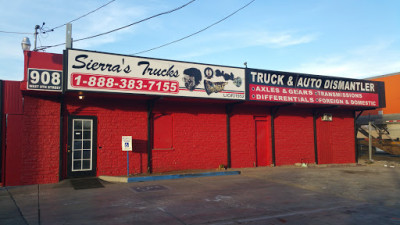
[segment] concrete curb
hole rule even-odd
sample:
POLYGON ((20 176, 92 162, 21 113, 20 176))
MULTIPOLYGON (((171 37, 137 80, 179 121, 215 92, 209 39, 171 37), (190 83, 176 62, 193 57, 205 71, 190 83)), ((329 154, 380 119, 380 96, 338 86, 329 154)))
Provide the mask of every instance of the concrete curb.
POLYGON ((127 183, 127 177, 111 176, 99 176, 98 178, 104 181, 115 183, 127 183))
POLYGON ((150 181, 165 180, 173 179, 192 178, 202 177, 219 176, 235 175, 239 175, 242 173, 239 171, 223 171, 219 172, 207 172, 201 173, 179 174, 173 174, 163 175, 149 176, 127 177, 105 176, 99 176, 99 179, 109 182, 125 183, 140 182, 150 181))

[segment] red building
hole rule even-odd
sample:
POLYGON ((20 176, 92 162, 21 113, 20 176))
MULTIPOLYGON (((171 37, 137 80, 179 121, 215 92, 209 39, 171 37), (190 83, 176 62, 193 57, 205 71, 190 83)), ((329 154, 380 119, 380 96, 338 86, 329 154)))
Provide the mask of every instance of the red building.
POLYGON ((145 173, 200 169, 213 169, 223 165, 230 168, 289 165, 294 163, 329 164, 356 162, 355 134, 354 125, 356 111, 381 107, 385 105, 383 82, 381 82, 242 68, 238 68, 127 56, 69 49, 63 55, 37 52, 25 52, 25 79, 21 82, 2 81, 2 113, 1 183, 8 186, 58 182, 63 179, 74 177, 107 175, 116 176, 145 173))

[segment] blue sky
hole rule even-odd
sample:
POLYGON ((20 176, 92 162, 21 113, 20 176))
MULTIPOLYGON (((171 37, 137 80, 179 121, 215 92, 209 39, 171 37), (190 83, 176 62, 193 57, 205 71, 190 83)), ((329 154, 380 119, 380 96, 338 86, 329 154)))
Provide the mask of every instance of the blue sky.
MULTIPOLYGON (((174 44, 162 48, 138 55, 139 56, 213 64, 240 67, 244 67, 244 61, 252 68, 356 78, 363 78, 391 73, 400 72, 400 1, 393 0, 255 0, 252 4, 226 20, 199 34, 174 44)), ((131 27, 99 37, 74 43, 74 48, 122 54, 132 54, 176 40, 202 29, 228 15, 251 1, 249 0, 197 0, 181 10, 155 18, 131 27)), ((84 1, 58 0, 0 0, 0 31, 8 31, 33 33, 35 25, 40 25, 45 22, 45 29, 52 28, 79 17, 109 2, 111 0, 88 0, 84 1)), ((72 35, 75 40, 114 29, 185 4, 190 0, 117 0, 101 9, 72 23, 72 35)), ((0 33, 0 79, 9 80, 23 80, 23 56, 20 43, 25 36, 29 37, 33 47, 34 35, 0 33)), ((65 42, 65 26, 48 33, 39 35, 38 47, 59 44, 65 42)), ((46 52, 61 53, 65 46, 46 49, 46 52)))

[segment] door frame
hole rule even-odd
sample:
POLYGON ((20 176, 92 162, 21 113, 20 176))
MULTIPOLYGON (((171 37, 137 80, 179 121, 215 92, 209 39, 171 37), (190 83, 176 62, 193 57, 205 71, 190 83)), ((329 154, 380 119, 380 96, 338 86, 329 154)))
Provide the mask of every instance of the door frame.
POLYGON ((97 117, 95 116, 88 116, 70 115, 72 116, 68 116, 68 128, 67 137, 68 141, 67 150, 67 178, 86 177, 92 177, 97 175, 97 132, 98 134, 97 125, 97 117), (84 171, 74 172, 72 170, 72 150, 73 124, 72 124, 74 119, 87 119, 92 120, 92 170, 88 171, 84 171))

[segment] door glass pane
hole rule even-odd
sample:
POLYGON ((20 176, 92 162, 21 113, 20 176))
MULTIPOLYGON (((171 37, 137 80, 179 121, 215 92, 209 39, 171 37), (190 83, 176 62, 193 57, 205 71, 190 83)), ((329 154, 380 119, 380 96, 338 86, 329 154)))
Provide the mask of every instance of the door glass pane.
POLYGON ((82 139, 82 131, 74 131, 74 139, 82 139))
POLYGON ((78 140, 80 141, 76 141, 75 139, 74 144, 74 150, 77 150, 80 149, 78 150, 82 149, 82 141, 78 140))
POLYGON ((84 151, 83 152, 83 159, 90 159, 91 157, 91 151, 90 150, 86 150, 84 151))
POLYGON ((81 154, 82 156, 81 152, 83 151, 74 151, 73 154, 74 154, 73 158, 76 159, 81 159, 81 154))
POLYGON ((81 170, 81 160, 74 160, 73 165, 73 170, 81 170))
POLYGON ((74 129, 78 130, 82 129, 82 120, 74 120, 74 129))
POLYGON ((89 129, 90 131, 91 127, 91 121, 90 120, 87 120, 83 121, 83 127, 86 131, 87 130, 89 129))
POLYGON ((91 149, 91 141, 83 141, 83 149, 91 149))
POLYGON ((83 131, 83 139, 91 139, 91 131, 83 131))
POLYGON ((82 169, 90 169, 90 162, 92 161, 88 160, 83 160, 83 164, 82 169))

